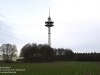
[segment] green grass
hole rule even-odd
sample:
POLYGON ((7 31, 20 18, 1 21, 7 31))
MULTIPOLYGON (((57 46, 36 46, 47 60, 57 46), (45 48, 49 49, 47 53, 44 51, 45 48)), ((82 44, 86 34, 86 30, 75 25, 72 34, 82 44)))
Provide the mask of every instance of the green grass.
POLYGON ((16 71, 16 73, 11 73, 13 74, 9 73, 10 74, 6 73, 8 74, 4 73, 0 73, 0 75, 100 75, 100 62, 51 62, 47 63, 0 63, 0 67, 12 67, 9 69, 25 69, 25 71, 16 71))

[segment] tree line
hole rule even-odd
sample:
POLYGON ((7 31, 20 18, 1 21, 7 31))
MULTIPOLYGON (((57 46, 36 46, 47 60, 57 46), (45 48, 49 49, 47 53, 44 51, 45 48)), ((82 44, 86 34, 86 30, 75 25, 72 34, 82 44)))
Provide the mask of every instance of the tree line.
POLYGON ((95 53, 97 52, 91 53, 93 52, 89 53, 74 53, 71 49, 57 48, 52 48, 46 44, 38 44, 38 45, 34 43, 30 44, 27 44, 24 46, 23 47, 21 50, 20 56, 24 57, 24 60, 22 61, 27 62, 43 62, 58 61, 100 61, 100 53, 95 53))
MULTIPOLYGON (((61 48, 51 48, 49 45, 45 44, 39 44, 33 43, 31 44, 29 43, 25 45, 21 48, 20 53, 19 59, 17 59, 17 61, 30 62, 44 62, 59 61, 100 61, 100 53, 93 52, 89 53, 74 53, 71 49, 65 48, 67 49, 61 48)), ((9 62, 13 61, 13 58, 16 58, 17 54, 16 55, 17 49, 16 45, 7 44, 3 44, 0 48, 1 54, 2 52, 2 57, 4 62, 9 62)))

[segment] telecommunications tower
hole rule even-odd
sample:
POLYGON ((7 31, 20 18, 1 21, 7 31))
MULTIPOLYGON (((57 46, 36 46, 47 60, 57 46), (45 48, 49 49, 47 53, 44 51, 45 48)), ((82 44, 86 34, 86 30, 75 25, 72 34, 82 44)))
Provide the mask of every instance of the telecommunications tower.
POLYGON ((44 26, 48 27, 48 44, 51 48, 51 35, 50 37, 51 33, 50 27, 51 27, 55 26, 52 24, 55 22, 51 21, 50 14, 50 7, 49 10, 49 14, 48 21, 45 22, 46 25, 44 26))

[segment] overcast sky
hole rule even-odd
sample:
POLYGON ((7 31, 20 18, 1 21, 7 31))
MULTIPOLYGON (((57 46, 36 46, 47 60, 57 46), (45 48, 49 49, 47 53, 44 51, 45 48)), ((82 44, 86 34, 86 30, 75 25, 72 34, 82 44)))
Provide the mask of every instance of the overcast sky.
POLYGON ((54 27, 51 28, 51 46, 54 48, 69 48, 73 50, 71 51, 78 52, 100 52, 100 0, 0 0, 0 46, 3 44, 9 43, 17 45, 18 50, 20 51, 20 50, 24 45, 28 43, 32 43, 43 44, 48 43, 48 29, 49 28, 45 27, 45 20, 46 22, 49 15, 49 6, 50 8, 50 13, 52 21, 54 21, 54 27))

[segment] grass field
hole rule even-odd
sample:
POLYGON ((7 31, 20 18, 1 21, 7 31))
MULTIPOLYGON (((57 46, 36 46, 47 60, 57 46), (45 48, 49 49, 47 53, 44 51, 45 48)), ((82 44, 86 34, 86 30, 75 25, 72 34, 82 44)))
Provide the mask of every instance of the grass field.
POLYGON ((1 70, 0 72, 2 72, 2 69, 6 70, 10 70, 9 69, 13 71, 16 70, 16 73, 4 73, 0 73, 0 75, 100 75, 100 62, 50 62, 48 63, 10 63, 4 64, 6 63, 0 63, 0 70, 1 70))

